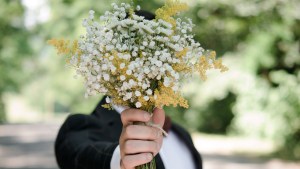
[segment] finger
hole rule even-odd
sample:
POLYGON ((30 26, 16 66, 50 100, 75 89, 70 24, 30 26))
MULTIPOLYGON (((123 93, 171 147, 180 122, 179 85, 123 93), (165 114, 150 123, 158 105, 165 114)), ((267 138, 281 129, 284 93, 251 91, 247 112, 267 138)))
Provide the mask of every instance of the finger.
POLYGON ((121 114, 121 119, 124 126, 125 126, 131 123, 132 122, 148 122, 150 119, 151 118, 149 113, 145 111, 139 109, 135 109, 132 108, 124 110, 121 114))
POLYGON ((148 163, 153 159, 153 155, 150 153, 143 153, 139 154, 133 155, 128 155, 123 157, 121 162, 122 168, 130 169, 140 165, 148 163))
POLYGON ((159 152, 159 149, 160 147, 158 143, 154 141, 150 141, 134 140, 129 140, 124 143, 124 153, 125 155, 129 155, 141 153, 149 153, 149 152, 155 155, 159 152))
POLYGON ((124 139, 127 140, 129 139, 134 140, 155 140, 161 137, 161 131, 159 129, 149 126, 134 125, 130 125, 125 128, 124 139))
POLYGON ((152 115, 153 123, 156 124, 157 124, 162 127, 164 124, 165 118, 165 114, 164 110, 159 108, 155 108, 153 112, 153 117, 152 115))

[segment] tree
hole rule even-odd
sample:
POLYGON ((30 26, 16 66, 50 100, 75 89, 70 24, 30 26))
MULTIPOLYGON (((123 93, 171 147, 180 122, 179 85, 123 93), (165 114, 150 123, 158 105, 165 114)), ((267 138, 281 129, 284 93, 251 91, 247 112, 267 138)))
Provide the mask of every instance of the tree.
POLYGON ((0 65, 0 78, 1 76, 0 85, 0 123, 5 121, 4 93, 10 91, 18 91, 22 86, 24 82, 28 76, 23 73, 26 68, 27 70, 25 62, 32 52, 31 48, 29 44, 29 40, 30 32, 25 28, 24 23, 24 16, 23 18, 24 10, 20 0, 5 0, 0 2, 0 65))
MULTIPOLYGON (((300 143, 299 139, 300 127, 300 52, 300 16, 298 11, 300 2, 296 0, 285 1, 277 0, 272 1, 264 0, 253 1, 237 0, 224 0, 208 1, 194 2, 195 7, 191 10, 189 15, 194 17, 196 28, 196 35, 200 42, 206 47, 215 49, 220 56, 225 56, 224 60, 228 65, 230 69, 226 77, 220 80, 212 78, 213 83, 209 82, 205 82, 202 87, 209 83, 214 90, 210 95, 200 97, 206 92, 199 87, 202 93, 198 92, 198 98, 209 101, 198 105, 198 107, 204 107, 218 101, 217 97, 214 93, 219 93, 222 97, 227 95, 231 92, 238 97, 234 102, 232 110, 235 116, 231 126, 231 132, 235 132, 241 134, 252 134, 258 136, 268 137, 274 139, 282 147, 281 151, 286 156, 300 158, 300 143), (226 87, 217 88, 214 84, 218 84, 223 83, 226 87), (250 119, 251 117, 261 117, 257 118, 250 119)), ((217 111, 222 112, 225 108, 221 108, 217 111)), ((213 109, 202 110, 208 112, 213 109)), ((229 107, 232 103, 227 103, 229 107)), ((202 118, 204 116, 199 113, 202 118)))

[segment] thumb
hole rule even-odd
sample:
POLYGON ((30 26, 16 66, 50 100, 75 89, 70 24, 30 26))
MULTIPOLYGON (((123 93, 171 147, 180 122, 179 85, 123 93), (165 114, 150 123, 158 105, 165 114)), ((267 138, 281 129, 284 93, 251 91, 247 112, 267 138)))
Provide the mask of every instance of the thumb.
POLYGON ((152 119, 154 124, 157 124, 162 127, 164 125, 165 119, 165 112, 164 110, 159 108, 155 108, 153 112, 153 114, 152 119))

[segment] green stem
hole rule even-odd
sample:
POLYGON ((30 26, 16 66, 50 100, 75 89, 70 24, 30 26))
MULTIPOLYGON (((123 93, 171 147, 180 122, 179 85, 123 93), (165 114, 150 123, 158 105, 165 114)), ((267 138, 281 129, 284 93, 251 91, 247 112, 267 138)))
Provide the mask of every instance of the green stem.
POLYGON ((141 165, 136 167, 136 169, 156 169, 156 165, 155 158, 153 158, 151 162, 141 165))

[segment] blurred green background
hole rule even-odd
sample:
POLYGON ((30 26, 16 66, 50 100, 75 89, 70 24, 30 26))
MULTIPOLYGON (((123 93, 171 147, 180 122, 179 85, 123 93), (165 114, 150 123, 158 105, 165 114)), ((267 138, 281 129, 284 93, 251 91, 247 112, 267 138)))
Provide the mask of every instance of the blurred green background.
MULTIPOLYGON (((270 140, 276 145, 276 150, 273 155, 287 159, 300 159, 300 0, 185 0, 192 7, 182 16, 187 16, 193 19, 195 25, 194 32, 197 39, 206 49, 214 49, 230 69, 228 72, 222 74, 213 71, 209 72, 209 79, 203 83, 198 77, 187 83, 183 91, 190 104, 190 109, 172 108, 166 108, 169 115, 175 120, 194 132, 217 134, 225 136, 236 136, 251 137, 270 140)), ((81 26, 81 20, 88 15, 88 11, 93 8, 99 16, 109 8, 112 1, 102 0, 87 0, 83 1, 75 0, 41 0, 37 1, 25 0, 1 0, 0 5, 0 120, 2 124, 13 123, 42 122, 64 117, 69 113, 90 113, 102 96, 84 99, 84 88, 81 80, 73 78, 75 72, 65 67, 65 58, 56 55, 54 48, 47 45, 46 40, 53 38, 60 38, 75 39, 85 32, 81 26)), ((162 0, 145 1, 138 2, 143 8, 152 12, 163 4, 162 0)))

